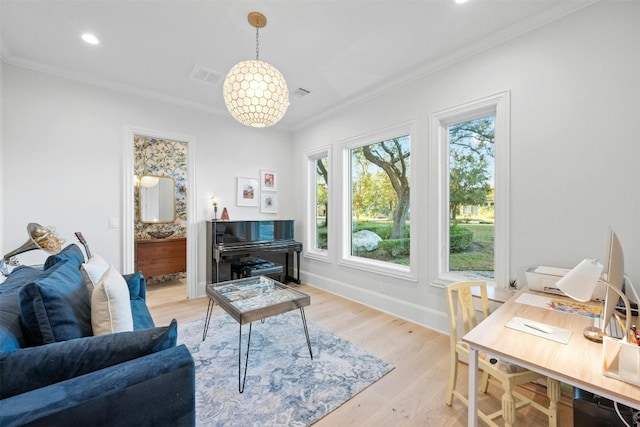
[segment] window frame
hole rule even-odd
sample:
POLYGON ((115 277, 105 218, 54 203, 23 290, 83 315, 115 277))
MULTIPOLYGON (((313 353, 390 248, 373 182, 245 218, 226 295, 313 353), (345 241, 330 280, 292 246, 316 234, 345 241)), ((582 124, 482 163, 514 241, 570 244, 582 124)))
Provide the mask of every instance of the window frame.
POLYGON ((430 282, 434 286, 443 287, 450 283, 463 280, 469 280, 469 276, 449 272, 449 126, 490 115, 495 115, 494 131, 495 135, 495 156, 494 160, 495 170, 494 196, 495 206, 494 250, 494 279, 482 279, 492 286, 507 289, 510 277, 510 126, 510 91, 505 91, 430 114, 431 169, 436 175, 433 181, 437 187, 434 192, 437 196, 437 211, 434 217, 437 218, 435 234, 437 238, 437 256, 431 257, 430 270, 435 272, 430 282))
POLYGON ((328 165, 328 182, 327 197, 328 201, 327 218, 332 218, 332 212, 334 212, 332 200, 332 191, 331 187, 333 166, 331 152, 331 146, 328 145, 305 152, 306 166, 306 181, 305 185, 307 189, 306 217, 308 225, 306 228, 305 239, 306 239, 304 257, 326 262, 331 262, 335 237, 333 231, 335 219, 329 222, 327 231, 328 243, 326 250, 318 249, 316 244, 317 228, 316 218, 317 198, 316 164, 317 160, 326 157, 328 165))
MULTIPOLYGON (((412 155, 415 151, 414 120, 411 120, 341 141, 337 144, 341 154, 340 168, 341 184, 340 188, 341 194, 340 242, 341 246, 340 256, 338 260, 339 265, 405 280, 417 282, 417 247, 418 225, 416 220, 411 222, 410 233, 410 262, 409 266, 374 260, 352 255, 351 238, 351 194, 352 190, 351 179, 351 150, 363 146, 373 144, 400 136, 408 135, 410 140, 410 148, 412 155)), ((410 204, 411 218, 418 218, 417 202, 415 196, 416 168, 412 166, 410 172, 410 204)))

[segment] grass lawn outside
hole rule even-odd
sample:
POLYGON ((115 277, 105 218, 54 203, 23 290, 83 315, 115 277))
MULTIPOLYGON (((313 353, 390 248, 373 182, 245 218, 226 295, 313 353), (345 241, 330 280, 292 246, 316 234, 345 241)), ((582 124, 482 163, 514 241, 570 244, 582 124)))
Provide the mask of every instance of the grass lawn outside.
POLYGON ((479 275, 483 277, 493 277, 494 269, 494 224, 472 224, 460 223, 457 227, 468 229, 473 232, 473 239, 471 244, 464 252, 450 254, 449 261, 449 267, 450 271, 477 273, 479 275))
MULTIPOLYGON (((457 227, 468 229, 473 232, 473 240, 470 246, 462 252, 450 254, 449 261, 450 271, 463 272, 468 272, 472 275, 493 278, 494 270, 494 224, 459 223, 457 227)), ((353 254, 364 258, 373 259, 404 265, 409 265, 410 259, 408 255, 391 256, 378 250, 353 254)), ((374 232, 384 238, 390 236, 391 221, 360 221, 357 229, 367 229, 374 232)), ((318 240, 326 245, 326 227, 318 227, 318 240)))

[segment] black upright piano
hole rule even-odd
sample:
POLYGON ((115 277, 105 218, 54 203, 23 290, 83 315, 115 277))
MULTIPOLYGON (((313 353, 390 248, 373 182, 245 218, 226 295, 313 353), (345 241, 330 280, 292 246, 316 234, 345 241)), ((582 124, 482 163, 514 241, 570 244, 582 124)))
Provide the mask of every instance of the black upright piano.
POLYGON ((302 243, 293 240, 294 230, 294 220, 264 220, 242 221, 207 221, 207 283, 216 283, 231 279, 230 263, 251 257, 265 258, 273 261, 276 256, 284 257, 285 282, 291 282, 300 283, 300 254, 302 250, 302 243), (295 277, 291 275, 290 269, 295 271, 295 277), (295 266, 293 260, 293 254, 295 254, 295 266))

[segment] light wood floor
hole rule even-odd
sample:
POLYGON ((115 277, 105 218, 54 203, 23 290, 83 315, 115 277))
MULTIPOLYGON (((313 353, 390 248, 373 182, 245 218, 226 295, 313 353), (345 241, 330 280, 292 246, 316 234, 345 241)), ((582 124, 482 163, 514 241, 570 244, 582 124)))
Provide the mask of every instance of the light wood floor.
MULTIPOLYGON (((305 309, 307 319, 364 349, 377 357, 394 365, 395 369, 316 423, 316 427, 358 426, 424 426, 467 426, 467 408, 456 399, 451 407, 444 404, 449 371, 449 345, 448 336, 304 284, 295 287, 311 296, 311 305, 305 309)), ((186 291, 183 283, 178 281, 148 286, 147 293, 148 304, 156 325, 167 325, 173 317, 180 322, 205 317, 208 301, 206 297, 193 300, 185 300, 186 291)), ((527 408, 518 411, 517 426, 548 426, 547 418, 537 411, 527 408)), ((491 412, 500 408, 500 390, 490 385, 489 394, 480 396, 481 408, 491 412)), ((570 399, 564 396, 560 404, 559 427, 573 426, 573 419, 570 399)), ((544 388, 532 384, 520 392, 534 397, 541 402, 546 402, 544 388)), ((465 365, 460 365, 458 387, 466 389, 468 372, 465 365)), ((222 311, 219 306, 215 306, 216 313, 222 311)))

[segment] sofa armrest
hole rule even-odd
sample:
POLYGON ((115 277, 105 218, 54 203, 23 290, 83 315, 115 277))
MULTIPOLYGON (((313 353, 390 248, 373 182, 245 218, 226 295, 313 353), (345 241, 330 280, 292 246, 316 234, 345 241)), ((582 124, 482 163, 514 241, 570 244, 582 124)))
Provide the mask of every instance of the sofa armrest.
POLYGON ((121 426, 195 426, 195 366, 190 353, 184 345, 172 348, 45 387, 5 399, 0 400, 0 425, 4 427, 23 425, 76 425, 91 426, 98 425, 121 426))
POLYGON ((170 348, 175 347, 177 338, 177 323, 174 319, 169 326, 137 331, 125 332, 76 339, 12 351, 0 352, 0 399, 4 399, 99 370, 170 348))

